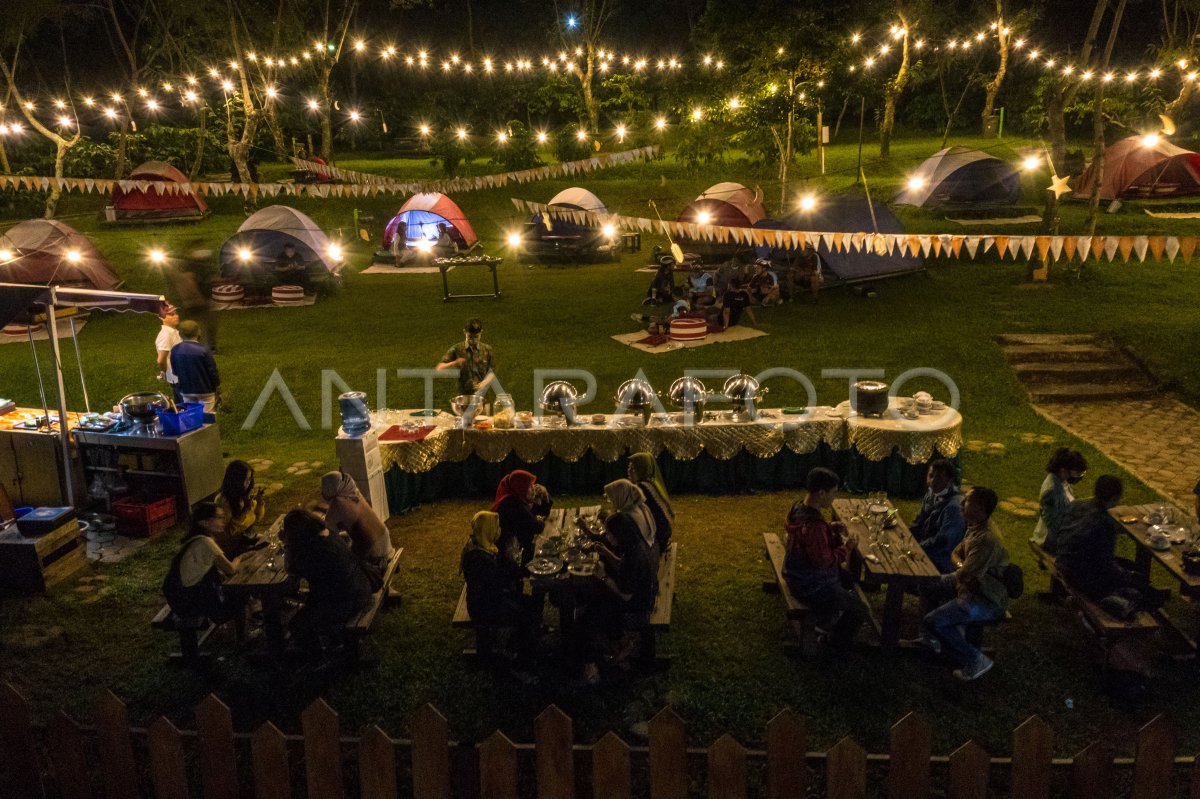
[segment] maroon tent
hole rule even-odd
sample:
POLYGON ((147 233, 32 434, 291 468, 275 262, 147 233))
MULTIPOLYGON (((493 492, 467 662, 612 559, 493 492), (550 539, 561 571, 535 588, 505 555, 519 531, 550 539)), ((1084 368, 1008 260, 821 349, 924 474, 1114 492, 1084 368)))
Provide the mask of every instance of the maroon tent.
POLYGON ((678 217, 677 222, 705 225, 709 224, 736 227, 750 227, 767 216, 757 193, 740 184, 731 182, 723 182, 708 188, 683 210, 678 217))
POLYGON ((110 264, 96 249, 89 239, 63 222, 55 220, 37 219, 19 223, 0 235, 0 282, 48 285, 58 285, 92 289, 113 290, 120 286, 121 282, 110 264))
MULTIPOLYGON (((1100 198, 1104 200, 1132 197, 1167 198, 1200 195, 1200 154, 1179 147, 1156 135, 1126 137, 1104 150, 1103 173, 1099 181, 1100 198)), ((1076 193, 1081 198, 1090 197, 1097 183, 1094 163, 1081 175, 1076 193)))
POLYGON ((176 168, 167 163, 151 161, 134 169, 129 181, 120 181, 114 189, 112 199, 112 221, 173 221, 183 219, 198 219, 208 213, 208 207, 204 200, 190 189, 188 178, 176 168))

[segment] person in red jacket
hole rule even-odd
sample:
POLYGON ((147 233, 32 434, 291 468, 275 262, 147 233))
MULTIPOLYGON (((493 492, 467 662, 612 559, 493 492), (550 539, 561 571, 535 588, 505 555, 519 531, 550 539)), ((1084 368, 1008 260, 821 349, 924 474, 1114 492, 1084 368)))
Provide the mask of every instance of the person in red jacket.
POLYGON ((844 526, 827 521, 822 511, 830 507, 840 482, 838 475, 827 468, 817 467, 809 472, 806 482, 807 495, 792 507, 787 518, 787 547, 783 572, 789 588, 796 599, 808 605, 815 614, 818 633, 826 637, 835 648, 846 648, 868 616, 868 611, 856 594, 843 585, 849 575, 841 569, 855 545, 854 539, 846 536, 844 526))

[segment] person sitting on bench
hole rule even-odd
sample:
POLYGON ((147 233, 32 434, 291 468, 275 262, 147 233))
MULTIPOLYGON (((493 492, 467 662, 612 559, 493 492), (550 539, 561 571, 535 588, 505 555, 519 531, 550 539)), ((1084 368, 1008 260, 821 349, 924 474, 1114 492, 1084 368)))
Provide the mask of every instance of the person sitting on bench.
POLYGON ((308 293, 307 278, 307 264, 303 258, 292 243, 288 242, 273 264, 272 271, 278 285, 299 285, 308 293))
POLYGON ((352 477, 340 471, 326 473, 321 480, 321 493, 328 506, 324 519, 326 529, 348 542, 352 552, 366 568, 377 571, 381 579, 394 551, 387 528, 362 495, 352 477))
POLYGON ((1107 512, 1120 502, 1124 487, 1118 477, 1103 475, 1096 479, 1093 499, 1073 501, 1064 512, 1055 564, 1061 576, 1072 588, 1098 604, 1113 617, 1122 620, 1132 617, 1139 610, 1158 610, 1169 595, 1169 591, 1153 589, 1131 561, 1115 556, 1115 546, 1121 525, 1107 512))
POLYGON ((966 639, 962 628, 966 625, 996 620, 1004 617, 1009 599, 1009 590, 1004 577, 1010 558, 989 518, 998 504, 998 496, 992 489, 977 486, 969 492, 963 502, 963 514, 966 524, 965 536, 952 555, 955 571, 942 577, 922 592, 926 606, 937 605, 923 617, 921 636, 911 642, 948 655, 958 664, 952 676, 967 683, 983 676, 993 667, 994 661, 966 639))
POLYGON ((963 495, 956 484, 957 470, 953 462, 946 459, 938 459, 930 464, 927 474, 927 491, 922 500, 920 509, 910 526, 911 532, 940 573, 947 574, 955 571, 950 556, 962 540, 966 527, 962 512, 963 495))
POLYGON ((627 478, 641 490, 646 505, 650 511, 655 523, 655 536, 660 556, 665 556, 670 546, 675 516, 665 484, 654 456, 647 452, 639 452, 630 456, 627 467, 627 478))
POLYGON ((1078 483, 1087 469, 1087 462, 1079 452, 1063 447, 1054 453, 1046 467, 1047 476, 1044 480, 1039 493, 1039 517, 1032 539, 1051 555, 1055 554, 1060 540, 1063 517, 1067 508, 1074 500, 1072 486, 1078 483))
POLYGON ((382 586, 373 584, 370 574, 348 548, 330 536, 324 535, 325 525, 319 517, 307 511, 297 509, 289 512, 284 518, 280 539, 285 548, 285 557, 289 574, 308 583, 309 591, 303 606, 292 619, 289 627, 294 641, 303 656, 311 656, 321 653, 321 637, 336 638, 349 621, 371 605, 373 593, 382 586))
POLYGON ((840 482, 838 475, 829 469, 818 467, 808 472, 805 497, 794 504, 788 514, 786 526, 787 539, 783 573, 789 589, 797 600, 808 605, 815 615, 818 634, 836 649, 848 648, 857 632, 868 617, 867 609, 856 594, 843 584, 850 578, 842 568, 856 544, 854 537, 848 537, 842 524, 827 521, 822 511, 830 507, 840 482))
POLYGON ((253 529, 264 520, 266 512, 265 489, 255 487, 255 472, 249 464, 241 460, 233 460, 228 464, 223 478, 218 501, 228 514, 229 522, 221 536, 216 539, 227 557, 235 557, 256 544, 258 535, 253 529))
POLYGON ((217 625, 233 619, 240 613, 243 604, 229 600, 221 591, 221 584, 237 571, 242 556, 228 560, 216 540, 223 536, 229 521, 229 514, 221 506, 211 502, 201 502, 193 509, 191 523, 178 551, 172 560, 162 587, 164 597, 176 616, 187 619, 205 618, 217 625))
POLYGON ((514 564, 523 567, 534 557, 534 540, 543 532, 545 516, 549 513, 552 503, 545 488, 536 484, 536 476, 525 470, 515 470, 502 478, 497 487, 495 500, 490 510, 498 514, 501 531, 500 542, 500 552, 514 564))
MULTIPOLYGON (((494 628, 513 628, 510 647, 518 662, 532 658, 536 644, 539 619, 533 605, 522 595, 521 582, 503 562, 499 547, 501 531, 499 514, 488 511, 480 511, 473 516, 471 534, 461 553, 460 568, 465 579, 467 608, 473 625, 494 628)), ((496 653, 480 652, 481 656, 488 657, 496 653)))

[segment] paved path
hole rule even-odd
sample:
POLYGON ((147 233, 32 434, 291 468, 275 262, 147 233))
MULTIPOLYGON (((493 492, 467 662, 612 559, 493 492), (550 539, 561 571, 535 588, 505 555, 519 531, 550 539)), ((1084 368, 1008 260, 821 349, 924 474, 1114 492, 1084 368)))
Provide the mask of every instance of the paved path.
POLYGON ((1034 408, 1043 416, 1099 449, 1155 491, 1190 513, 1194 505, 1193 489, 1200 477, 1200 413, 1179 401, 1164 396, 1155 399, 1049 403, 1034 404, 1034 408))

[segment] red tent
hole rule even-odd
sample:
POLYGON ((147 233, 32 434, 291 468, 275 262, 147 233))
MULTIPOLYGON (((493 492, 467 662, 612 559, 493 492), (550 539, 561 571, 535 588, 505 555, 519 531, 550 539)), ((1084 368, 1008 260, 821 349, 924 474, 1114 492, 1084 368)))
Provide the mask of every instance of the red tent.
POLYGON ((419 193, 409 198, 385 227, 383 242, 385 249, 391 247, 393 238, 400 222, 404 222, 407 226, 406 237, 408 242, 415 242, 423 239, 437 241, 439 225, 448 225, 448 232, 460 248, 468 249, 479 240, 464 213, 449 197, 440 193, 419 193))
MULTIPOLYGON (((1167 198, 1200 195, 1200 154, 1176 146, 1156 135, 1145 136, 1133 136, 1120 140, 1105 150, 1102 176, 1099 182, 1100 198, 1106 200, 1129 197, 1167 198)), ((1096 184, 1094 163, 1081 175, 1076 193, 1081 198, 1090 197, 1096 184)))
POLYGON ((79 288, 113 290, 120 286, 121 282, 106 259, 97 251, 89 239, 62 222, 55 220, 36 219, 19 223, 0 235, 0 282, 69 286, 79 288))
POLYGON ((186 176, 170 164, 152 161, 143 164, 135 169, 128 181, 120 181, 113 191, 112 204, 115 220, 162 221, 203 217, 209 210, 202 197, 185 188, 189 182, 186 176), (174 190, 159 190, 160 186, 154 184, 174 184, 174 190), (130 186, 131 181, 151 184, 144 187, 130 186))
POLYGON ((700 195, 681 212, 677 220, 682 223, 705 224, 739 227, 751 227, 766 216, 761 200, 755 192, 737 183, 724 182, 715 185, 706 190, 700 195))

